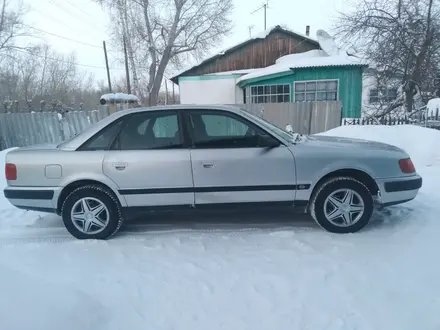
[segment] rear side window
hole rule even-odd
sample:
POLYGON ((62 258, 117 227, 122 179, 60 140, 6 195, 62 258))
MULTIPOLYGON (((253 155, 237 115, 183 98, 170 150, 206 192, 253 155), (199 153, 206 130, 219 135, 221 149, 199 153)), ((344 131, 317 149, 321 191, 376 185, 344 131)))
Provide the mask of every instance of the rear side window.
POLYGON ((177 112, 161 112, 147 112, 134 115, 129 118, 121 131, 117 140, 114 146, 114 149, 125 150, 147 150, 170 149, 175 149, 182 148, 183 143, 181 137, 177 112))
POLYGON ((106 127, 102 129, 99 133, 96 134, 81 146, 78 150, 81 151, 107 150, 109 150, 112 143, 116 135, 121 127, 123 120, 119 120, 112 123, 106 127))

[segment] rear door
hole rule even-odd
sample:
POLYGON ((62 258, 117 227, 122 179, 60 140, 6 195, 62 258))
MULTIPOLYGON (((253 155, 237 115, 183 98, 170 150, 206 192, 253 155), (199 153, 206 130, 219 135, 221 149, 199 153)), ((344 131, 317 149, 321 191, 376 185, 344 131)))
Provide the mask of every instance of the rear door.
POLYGON ((192 141, 191 160, 194 181, 195 197, 195 205, 224 203, 281 202, 293 202, 295 197, 296 182, 294 157, 290 151, 274 137, 246 119, 230 112, 215 110, 193 110, 186 113, 186 121, 192 141))
POLYGON ((194 198, 192 174, 189 148, 185 147, 180 117, 177 111, 160 110, 162 111, 147 111, 131 115, 126 121, 113 144, 112 149, 106 153, 103 164, 103 171, 119 188, 120 194, 124 196, 128 205, 138 207, 147 206, 194 205, 194 198))

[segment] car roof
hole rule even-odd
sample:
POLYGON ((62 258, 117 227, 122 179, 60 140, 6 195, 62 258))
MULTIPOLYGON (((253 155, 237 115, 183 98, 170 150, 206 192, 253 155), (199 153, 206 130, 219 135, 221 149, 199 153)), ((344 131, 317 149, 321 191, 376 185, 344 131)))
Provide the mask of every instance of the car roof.
POLYGON ((207 110, 216 110, 232 112, 238 113, 241 109, 239 106, 232 105, 194 104, 177 104, 175 105, 164 105, 147 107, 131 108, 117 111, 95 123, 83 132, 62 144, 62 149, 75 149, 89 138, 106 126, 110 123, 126 115, 136 113, 149 111, 182 110, 192 110, 196 109, 207 110))
POLYGON ((147 107, 131 108, 118 111, 116 113, 122 116, 130 113, 134 113, 147 111, 170 110, 192 110, 196 109, 207 110, 220 110, 232 112, 237 112, 241 110, 240 106, 235 105, 231 105, 201 104, 174 104, 170 105, 162 105, 147 107))

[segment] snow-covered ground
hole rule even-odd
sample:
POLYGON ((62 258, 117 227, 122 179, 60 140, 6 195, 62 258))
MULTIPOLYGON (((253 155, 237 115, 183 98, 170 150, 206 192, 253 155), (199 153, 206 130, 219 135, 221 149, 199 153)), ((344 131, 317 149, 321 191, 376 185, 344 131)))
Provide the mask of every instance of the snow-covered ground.
POLYGON ((416 329, 431 330, 440 329, 440 266, 438 262, 440 247, 440 195, 437 190, 440 185, 440 131, 410 126, 343 126, 325 134, 364 138, 390 143, 405 148, 414 159, 418 172, 424 177, 424 185, 416 200, 377 213, 372 224, 360 233, 348 235, 338 235, 325 232, 306 219, 291 221, 278 215, 233 220, 215 219, 191 219, 179 222, 175 219, 158 219, 145 223, 127 225, 115 239, 107 241, 76 241, 71 239, 56 216, 16 210, 0 197, 0 329, 5 330, 66 330, 161 329, 204 330, 226 329, 237 330, 346 330, 412 330, 416 329))

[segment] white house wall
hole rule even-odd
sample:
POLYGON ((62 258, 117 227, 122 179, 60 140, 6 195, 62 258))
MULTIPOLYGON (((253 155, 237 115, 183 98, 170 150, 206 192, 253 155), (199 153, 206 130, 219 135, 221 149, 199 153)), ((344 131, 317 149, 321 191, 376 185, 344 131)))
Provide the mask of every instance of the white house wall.
MULTIPOLYGON (((377 88, 376 84, 376 80, 374 76, 374 74, 367 72, 365 72, 364 71, 362 85, 363 83, 362 92, 362 116, 367 116, 377 110, 374 105, 370 104, 369 101, 370 90, 373 89, 377 88)), ((399 81, 396 77, 395 81, 391 81, 395 84, 392 86, 390 85, 389 87, 395 87, 399 82, 399 81)))
POLYGON ((371 104, 370 106, 369 100, 370 90, 375 88, 376 86, 376 81, 374 76, 368 73, 364 73, 363 75, 362 88, 362 116, 369 114, 374 108, 371 104))
POLYGON ((236 76, 220 76, 216 75, 208 76, 204 76, 200 76, 180 77, 179 80, 180 100, 181 104, 236 104, 238 100, 242 100, 238 103, 243 103, 243 95, 241 89, 236 86, 236 76))

